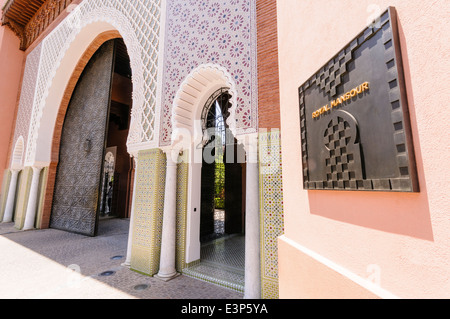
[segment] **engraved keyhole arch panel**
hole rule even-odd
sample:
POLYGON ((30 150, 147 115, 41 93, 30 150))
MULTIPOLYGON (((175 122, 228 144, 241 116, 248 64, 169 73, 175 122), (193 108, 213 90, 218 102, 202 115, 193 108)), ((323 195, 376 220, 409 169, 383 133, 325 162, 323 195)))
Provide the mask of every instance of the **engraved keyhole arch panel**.
POLYGON ((325 154, 326 174, 325 180, 335 186, 347 184, 352 180, 360 180, 364 179, 363 164, 361 154, 361 146, 359 142, 358 125, 357 121, 350 113, 343 111, 338 111, 329 122, 324 131, 324 143, 326 150, 325 154))

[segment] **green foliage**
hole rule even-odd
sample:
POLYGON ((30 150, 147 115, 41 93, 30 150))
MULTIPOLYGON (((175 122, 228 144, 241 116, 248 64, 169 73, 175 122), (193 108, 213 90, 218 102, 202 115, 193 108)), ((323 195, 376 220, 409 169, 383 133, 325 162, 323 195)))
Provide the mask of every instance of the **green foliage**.
POLYGON ((216 160, 215 167, 215 199, 214 197, 215 207, 218 209, 224 209, 225 207, 225 166, 223 162, 217 161, 216 160))

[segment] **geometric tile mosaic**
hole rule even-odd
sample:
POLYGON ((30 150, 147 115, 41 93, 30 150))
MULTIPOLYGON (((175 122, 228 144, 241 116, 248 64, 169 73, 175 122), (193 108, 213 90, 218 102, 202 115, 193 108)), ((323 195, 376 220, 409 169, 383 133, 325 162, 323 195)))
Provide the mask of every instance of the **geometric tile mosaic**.
POLYGON ((236 86, 237 99, 235 107, 236 126, 237 134, 250 133, 256 132, 257 124, 257 81, 256 58, 256 0, 226 0, 222 1, 210 0, 169 0, 167 4, 165 55, 163 80, 164 84, 160 131, 160 145, 169 145, 172 129, 172 106, 177 92, 183 82, 194 69, 203 64, 212 64, 220 66, 227 70, 236 86))
POLYGON ((144 274, 152 276, 158 272, 159 268, 163 213, 164 209, 164 200, 166 165, 166 158, 164 153, 158 149, 152 149, 154 150, 140 151, 138 155, 138 161, 136 173, 135 201, 133 215, 133 232, 131 262, 131 269, 144 274))
POLYGON ((185 275, 231 289, 238 292, 243 293, 245 284, 245 235, 228 235, 202 244, 201 249, 201 260, 190 265, 182 271, 185 275))
POLYGON ((261 249, 261 277, 262 299, 279 299, 278 286, 278 251, 277 238, 284 233, 283 189, 282 174, 280 131, 276 130, 268 132, 260 132, 259 137, 259 147, 260 197, 261 241, 260 245, 261 249))

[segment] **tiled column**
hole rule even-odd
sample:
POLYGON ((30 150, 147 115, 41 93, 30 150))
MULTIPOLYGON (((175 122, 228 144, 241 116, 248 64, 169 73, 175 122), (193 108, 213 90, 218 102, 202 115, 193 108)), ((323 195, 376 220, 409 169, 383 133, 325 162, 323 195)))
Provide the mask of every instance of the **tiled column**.
POLYGON ((259 181, 258 158, 258 134, 246 135, 244 143, 246 154, 246 206, 245 239, 245 284, 244 299, 257 299, 261 298, 261 280, 260 257, 260 228, 259 205, 259 181))
POLYGON ((12 222, 14 209, 15 200, 16 196, 16 192, 18 176, 20 170, 12 170, 11 173, 11 178, 9 187, 7 200, 5 209, 5 213, 3 218, 3 222, 6 223, 12 222))
POLYGON ((37 203, 39 187, 39 183, 40 175, 42 167, 32 167, 33 171, 32 181, 31 184, 29 198, 27 207, 25 220, 23 230, 29 230, 34 229, 35 220, 36 220, 37 207, 37 203))
MULTIPOLYGON (((127 250, 126 260, 122 265, 126 267, 130 267, 131 263, 132 241, 133 235, 134 213, 135 199, 134 201, 136 194, 136 181, 137 179, 135 175, 132 192, 133 195, 131 208, 130 217, 130 221, 129 232, 127 250)), ((138 158, 136 155, 134 158, 133 156, 134 172, 137 172, 138 158)))
POLYGON ((177 164, 176 159, 173 159, 172 153, 172 149, 163 150, 166 153, 167 161, 165 188, 164 211, 163 217, 162 236, 161 245, 160 268, 156 277, 165 281, 171 280, 178 275, 176 268, 176 217, 177 169, 177 164))

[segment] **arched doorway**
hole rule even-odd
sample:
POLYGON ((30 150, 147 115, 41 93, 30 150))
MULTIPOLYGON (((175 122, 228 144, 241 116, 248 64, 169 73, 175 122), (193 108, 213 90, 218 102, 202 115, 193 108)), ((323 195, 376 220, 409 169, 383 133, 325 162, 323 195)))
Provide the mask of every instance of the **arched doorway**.
POLYGON ((131 70, 124 43, 121 38, 104 42, 90 59, 79 78, 70 100, 64 119, 59 147, 59 161, 57 166, 50 223, 50 227, 91 236, 97 235, 102 204, 102 192, 103 186, 106 149, 114 148, 116 152, 114 170, 106 183, 110 194, 109 206, 116 217, 128 217, 129 184, 131 171, 131 160, 126 149, 126 141, 128 133, 131 103, 131 70))
MULTIPOLYGON (((185 258, 186 267, 181 271, 187 275, 219 284, 240 291, 245 290, 246 298, 257 298, 260 293, 260 234, 259 203, 258 196, 259 192, 258 181, 259 181, 257 155, 258 134, 238 134, 236 127, 236 113, 238 100, 236 86, 229 72, 221 66, 214 64, 204 64, 193 70, 181 85, 174 100, 172 111, 172 141, 171 148, 175 149, 177 154, 179 149, 186 150, 189 155, 189 163, 187 189, 186 230, 184 250, 180 252, 185 258), (242 173, 245 186, 241 193, 242 199, 245 204, 245 231, 245 272, 239 271, 238 276, 233 276, 233 270, 223 266, 213 269, 208 273, 203 266, 201 253, 202 249, 200 240, 201 226, 200 215, 201 201, 202 167, 204 148, 204 135, 205 121, 201 122, 202 112, 209 101, 214 102, 213 96, 220 88, 227 88, 229 95, 229 116, 225 121, 229 129, 239 141, 240 149, 243 158, 245 154, 245 168, 242 173), (245 284, 241 281, 245 278, 245 284)), ((231 250, 222 244, 223 251, 237 251, 231 246, 231 250)), ((229 255, 229 260, 234 257, 229 255)))
POLYGON ((228 235, 244 233, 245 207, 243 200, 244 183, 245 157, 233 134, 228 128, 226 121, 229 115, 230 101, 230 95, 227 88, 221 88, 213 93, 206 103, 202 112, 202 120, 205 138, 203 144, 201 195, 201 220, 200 241, 204 243, 214 239, 228 235))
POLYGON ((229 116, 231 97, 228 87, 222 87, 213 93, 206 102, 201 113, 201 120, 203 132, 203 144, 196 146, 202 148, 200 199, 200 260, 194 265, 185 270, 183 273, 223 285, 242 292, 244 291, 245 260, 245 150, 238 144, 234 135, 228 127, 227 120, 229 116))

